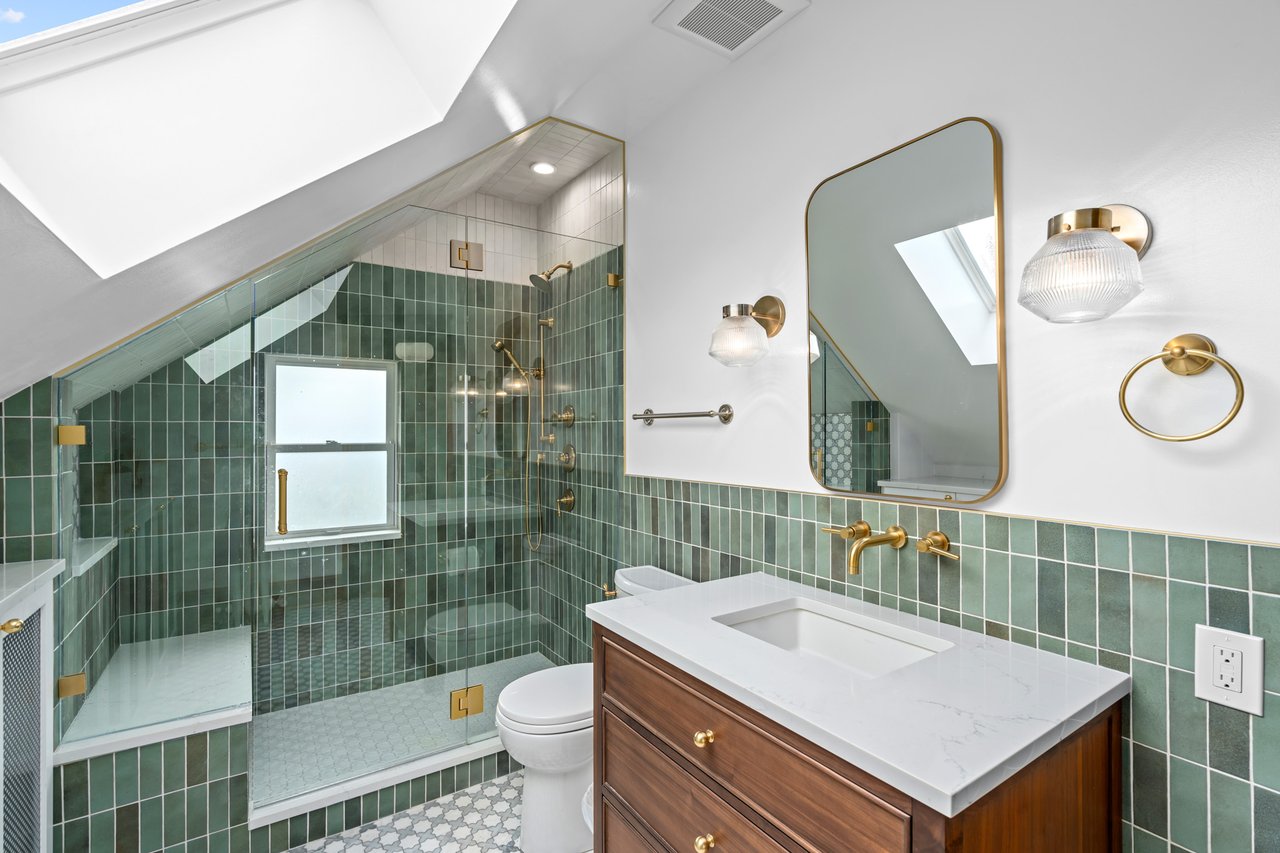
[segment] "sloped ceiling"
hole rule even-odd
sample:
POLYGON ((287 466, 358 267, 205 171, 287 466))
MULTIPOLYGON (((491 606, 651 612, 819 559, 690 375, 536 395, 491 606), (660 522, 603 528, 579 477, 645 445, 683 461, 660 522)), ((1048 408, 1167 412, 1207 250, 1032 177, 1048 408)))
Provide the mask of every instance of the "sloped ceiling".
MULTIPOLYGON (((97 275, 5 187, 0 188, 0 397, 68 366, 360 215, 544 116, 554 114, 623 138, 646 126, 697 81, 726 67, 727 62, 649 24, 664 3, 624 0, 525 0, 518 2, 442 122, 337 170, 104 280, 97 275)), ((362 103, 348 99, 314 115, 313 132, 320 135, 336 123, 363 121, 362 103)), ((255 136, 272 132, 268 125, 243 128, 243 144, 252 145, 255 136)))

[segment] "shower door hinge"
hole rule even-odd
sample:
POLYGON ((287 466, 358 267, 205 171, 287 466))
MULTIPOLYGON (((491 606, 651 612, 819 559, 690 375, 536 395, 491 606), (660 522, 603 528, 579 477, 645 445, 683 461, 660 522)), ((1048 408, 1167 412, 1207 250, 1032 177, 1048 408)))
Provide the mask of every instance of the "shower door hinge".
POLYGON ((484 684, 478 684, 455 690, 450 693, 450 719, 454 720, 481 714, 484 706, 484 684))
POLYGON ((484 244, 454 239, 450 241, 450 249, 449 264, 451 268, 469 270, 480 271, 484 270, 484 244))

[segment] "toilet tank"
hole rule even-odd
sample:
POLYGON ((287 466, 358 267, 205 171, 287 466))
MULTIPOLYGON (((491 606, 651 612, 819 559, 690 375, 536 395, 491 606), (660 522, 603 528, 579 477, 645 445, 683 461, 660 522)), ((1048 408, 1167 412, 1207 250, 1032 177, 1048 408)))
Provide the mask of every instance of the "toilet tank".
POLYGON ((693 584, 694 581, 650 565, 645 565, 616 570, 615 584, 619 597, 638 595, 693 584))

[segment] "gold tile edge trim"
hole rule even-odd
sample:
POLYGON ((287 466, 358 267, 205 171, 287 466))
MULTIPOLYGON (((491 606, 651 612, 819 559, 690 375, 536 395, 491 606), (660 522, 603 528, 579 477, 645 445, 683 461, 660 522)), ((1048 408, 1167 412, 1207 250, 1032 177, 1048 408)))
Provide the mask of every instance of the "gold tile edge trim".
POLYGON ((623 226, 625 246, 626 218, 625 140, 578 123, 553 116, 547 116, 516 131, 417 183, 387 200, 352 217, 289 251, 186 303, 173 311, 53 373, 52 378, 63 378, 77 369, 113 351, 195 307, 274 266, 306 253, 334 237, 344 230, 367 218, 379 218, 408 205, 407 199, 426 183, 447 172, 454 170, 523 134, 549 122, 554 122, 576 128, 614 141, 622 145, 623 163, 623 226))

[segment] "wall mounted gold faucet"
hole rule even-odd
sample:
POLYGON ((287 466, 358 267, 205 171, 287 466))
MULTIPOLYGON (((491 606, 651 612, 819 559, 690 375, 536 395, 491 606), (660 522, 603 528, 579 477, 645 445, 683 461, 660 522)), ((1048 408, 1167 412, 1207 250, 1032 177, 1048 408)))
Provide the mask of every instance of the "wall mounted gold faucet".
POLYGON ((950 541, 946 534, 935 530, 920 538, 917 542, 916 549, 922 553, 927 553, 953 560, 959 560, 960 556, 950 551, 950 541))
POLYGON ((897 525, 892 525, 882 534, 872 535, 870 524, 861 520, 841 528, 823 527, 823 531, 853 542, 848 555, 848 572, 852 575, 860 574, 860 557, 867 548, 887 545, 896 550, 904 547, 909 537, 905 529, 897 525))

